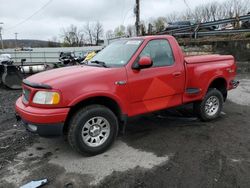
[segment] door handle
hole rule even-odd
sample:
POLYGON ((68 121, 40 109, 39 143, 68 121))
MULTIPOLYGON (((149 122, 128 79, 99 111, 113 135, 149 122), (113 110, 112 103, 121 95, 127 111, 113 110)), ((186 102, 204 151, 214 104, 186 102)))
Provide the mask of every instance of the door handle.
POLYGON ((174 72, 172 75, 175 77, 177 77, 181 75, 181 72, 174 72))

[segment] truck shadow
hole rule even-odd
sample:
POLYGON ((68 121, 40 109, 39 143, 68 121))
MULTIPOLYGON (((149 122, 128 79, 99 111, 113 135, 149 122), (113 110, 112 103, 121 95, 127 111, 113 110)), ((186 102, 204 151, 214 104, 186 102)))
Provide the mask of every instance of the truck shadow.
POLYGON ((195 145, 203 144, 207 144, 211 141, 212 133, 211 133, 218 125, 222 125, 225 122, 221 120, 225 118, 223 114, 217 119, 210 122, 203 122, 198 119, 193 113, 191 105, 183 107, 170 109, 151 114, 136 117, 129 120, 127 125, 125 135, 121 138, 125 143, 134 148, 148 152, 152 152, 158 156, 163 156, 163 155, 176 152, 177 148, 185 147, 187 143, 195 145))
MULTIPOLYGON (((126 127, 126 135, 140 134, 153 132, 158 130, 159 129, 177 129, 181 127, 185 128, 186 127, 197 127, 206 126, 208 123, 200 121, 193 112, 193 108, 191 104, 188 104, 183 106, 169 109, 160 111, 153 113, 145 115, 138 116, 130 119, 129 120, 126 127)), ((223 118, 223 114, 217 119, 212 121, 212 122, 216 122, 223 118)))

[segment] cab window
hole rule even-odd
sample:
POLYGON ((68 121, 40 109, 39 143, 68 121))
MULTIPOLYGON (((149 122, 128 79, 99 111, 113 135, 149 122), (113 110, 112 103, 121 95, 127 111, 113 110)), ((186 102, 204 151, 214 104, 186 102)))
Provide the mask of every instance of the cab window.
POLYGON ((161 40, 155 40, 149 41, 149 42, 140 54, 139 57, 147 56, 151 58, 153 62, 153 67, 156 67, 169 66, 174 64, 174 58, 171 47, 167 40, 163 40, 163 39, 161 40))

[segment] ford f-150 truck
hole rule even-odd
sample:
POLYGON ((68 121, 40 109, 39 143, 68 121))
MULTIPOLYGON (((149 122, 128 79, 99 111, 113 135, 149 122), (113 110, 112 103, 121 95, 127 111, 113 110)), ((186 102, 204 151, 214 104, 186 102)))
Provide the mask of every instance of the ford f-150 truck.
POLYGON ((98 154, 109 148, 114 141, 119 131, 124 129, 126 121, 129 117, 152 112, 193 102, 196 114, 203 121, 209 121, 217 118, 220 114, 229 89, 237 88, 238 82, 234 80, 236 73, 235 59, 230 55, 210 55, 185 57, 174 36, 164 36, 149 36, 123 39, 112 43, 100 52, 86 65, 73 66, 51 70, 33 75, 23 80, 23 94, 16 102, 15 108, 18 116, 29 131, 45 136, 67 135, 68 142, 75 150, 81 153, 98 154))

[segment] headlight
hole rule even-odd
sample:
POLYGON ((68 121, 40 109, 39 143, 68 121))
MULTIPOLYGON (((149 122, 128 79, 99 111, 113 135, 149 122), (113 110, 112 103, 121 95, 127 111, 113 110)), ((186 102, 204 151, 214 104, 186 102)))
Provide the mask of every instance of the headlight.
POLYGON ((43 91, 39 91, 37 92, 36 92, 33 98, 33 103, 40 104, 58 104, 60 100, 60 96, 59 93, 55 92, 43 91))

